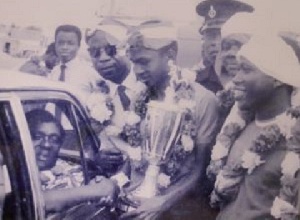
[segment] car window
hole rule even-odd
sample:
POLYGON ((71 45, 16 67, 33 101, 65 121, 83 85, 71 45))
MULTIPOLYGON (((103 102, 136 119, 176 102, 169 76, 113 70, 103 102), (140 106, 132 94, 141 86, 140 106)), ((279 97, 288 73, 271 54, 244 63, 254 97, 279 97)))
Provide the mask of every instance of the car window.
POLYGON ((94 139, 94 134, 91 133, 88 122, 84 121, 84 118, 76 106, 71 103, 67 101, 57 100, 54 99, 50 100, 30 100, 22 101, 22 103, 25 113, 38 109, 42 109, 52 114, 61 124, 65 132, 64 142, 61 148, 61 152, 63 155, 66 151, 71 155, 80 155, 80 149, 83 148, 86 157, 90 157, 90 151, 94 151, 97 150, 99 143, 94 143, 98 141, 94 139))
MULTIPOLYGON (((58 190, 79 187, 88 183, 93 176, 92 172, 89 169, 89 162, 93 160, 93 157, 98 149, 99 144, 87 122, 78 108, 69 101, 57 100, 30 100, 22 101, 22 105, 24 110, 36 155, 36 163, 40 173, 41 190, 54 193, 54 190, 58 190)), ((53 218, 53 216, 59 215, 59 213, 47 213, 47 216, 53 218)))

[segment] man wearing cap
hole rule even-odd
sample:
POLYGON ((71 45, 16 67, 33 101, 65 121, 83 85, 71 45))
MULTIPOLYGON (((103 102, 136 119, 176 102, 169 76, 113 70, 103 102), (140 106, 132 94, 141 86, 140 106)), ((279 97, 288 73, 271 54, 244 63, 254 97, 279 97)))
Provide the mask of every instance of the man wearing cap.
MULTIPOLYGON (((195 83, 193 78, 190 83, 194 94, 195 107, 193 115, 196 128, 195 147, 190 156, 178 170, 181 177, 178 181, 168 187, 163 195, 156 196, 150 199, 145 199, 137 209, 124 215, 124 218, 149 219, 153 219, 171 207, 177 202, 184 197, 195 187, 197 182, 201 177, 205 168, 210 150, 210 147, 215 137, 215 131, 218 119, 218 111, 217 100, 213 93, 209 91, 199 84, 195 83)), ((170 77, 172 77, 174 65, 176 59, 177 51, 176 31, 173 27, 146 24, 137 31, 131 34, 128 41, 129 47, 128 53, 138 80, 142 81, 148 88, 149 92, 149 96, 146 100, 158 100, 163 101, 166 96, 170 83, 170 77)))
POLYGON ((300 164, 299 143, 299 117, 297 108, 291 108, 291 95, 293 88, 300 86, 300 66, 293 50, 278 36, 272 36, 265 33, 252 36, 250 40, 238 53, 240 60, 240 70, 233 80, 236 101, 240 110, 247 109, 252 109, 254 113, 254 120, 232 110, 226 121, 212 152, 212 161, 215 165, 217 172, 215 187, 211 197, 211 204, 220 207, 221 211, 216 219, 233 219, 299 219, 299 211, 296 207, 299 203, 298 193, 300 180, 299 175, 300 164))
POLYGON ((236 13, 239 12, 252 12, 253 8, 247 4, 238 1, 232 0, 206 0, 199 3, 196 9, 197 13, 201 16, 205 18, 204 24, 199 31, 203 38, 202 53, 202 61, 200 67, 196 67, 197 76, 196 81, 208 89, 215 93, 223 89, 222 85, 214 67, 217 55, 220 51, 221 47, 221 27, 226 21, 228 19, 236 13))
POLYGON ((134 98, 144 87, 144 85, 136 80, 136 77, 131 70, 131 65, 129 59, 125 56, 125 52, 122 56, 122 51, 124 51, 124 42, 127 35, 127 29, 119 25, 111 24, 102 24, 97 27, 97 29, 86 35, 86 42, 89 47, 88 50, 92 60, 95 69, 107 83, 109 87, 109 93, 113 100, 116 109, 113 121, 114 120, 117 124, 119 120, 123 120, 121 114, 117 114, 120 112, 129 110, 134 98))
POLYGON ((101 24, 95 30, 87 31, 86 34, 86 42, 88 46, 88 50, 92 60, 95 68, 101 76, 105 79, 113 82, 119 84, 123 82, 128 75, 130 70, 130 64, 128 60, 118 54, 118 53, 122 46, 122 40, 124 41, 126 34, 127 29, 117 25, 101 24))

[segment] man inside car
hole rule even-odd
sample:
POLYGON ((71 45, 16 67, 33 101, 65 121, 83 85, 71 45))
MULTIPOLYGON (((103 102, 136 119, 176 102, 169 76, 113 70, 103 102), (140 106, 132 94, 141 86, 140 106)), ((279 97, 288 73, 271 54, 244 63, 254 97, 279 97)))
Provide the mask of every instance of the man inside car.
MULTIPOLYGON (((104 206, 111 206, 116 198, 119 190, 115 182, 104 177, 97 178, 93 180, 93 184, 84 185, 84 181, 83 172, 81 166, 58 158, 60 149, 64 139, 64 131, 61 125, 52 114, 44 110, 36 109, 26 113, 26 116, 36 155, 37 165, 39 169, 41 177, 41 181, 45 202, 47 212, 60 212, 79 204, 86 203, 91 201, 104 206)), ((69 213, 65 212, 65 218, 69 213)))

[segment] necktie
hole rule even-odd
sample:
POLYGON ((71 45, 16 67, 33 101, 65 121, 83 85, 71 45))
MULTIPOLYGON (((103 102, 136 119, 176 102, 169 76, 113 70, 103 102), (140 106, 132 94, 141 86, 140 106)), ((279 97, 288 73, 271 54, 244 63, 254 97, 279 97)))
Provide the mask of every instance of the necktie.
POLYGON ((124 110, 127 111, 125 110, 129 110, 130 103, 130 99, 128 97, 125 92, 126 87, 122 85, 119 85, 118 88, 118 92, 120 99, 121 102, 124 110))
POLYGON ((65 73, 66 65, 64 64, 63 63, 60 67, 61 72, 59 77, 59 81, 65 81, 65 73))

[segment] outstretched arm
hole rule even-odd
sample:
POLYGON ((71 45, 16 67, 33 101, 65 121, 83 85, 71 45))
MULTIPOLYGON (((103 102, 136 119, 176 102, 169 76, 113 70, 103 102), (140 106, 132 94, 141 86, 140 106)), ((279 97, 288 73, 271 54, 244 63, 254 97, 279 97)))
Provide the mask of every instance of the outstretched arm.
POLYGON ((104 198, 106 198, 106 202, 111 203, 115 200, 118 194, 119 190, 117 185, 112 181, 108 179, 104 178, 98 183, 72 188, 66 189, 50 190, 44 191, 44 197, 47 211, 59 211, 77 204, 81 202, 94 201, 99 201, 104 198))

